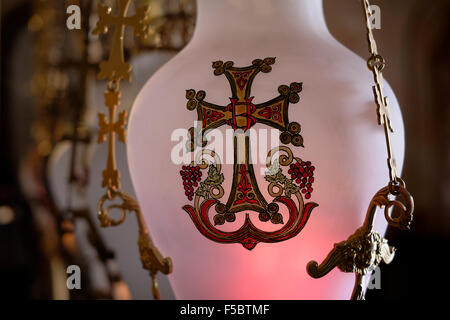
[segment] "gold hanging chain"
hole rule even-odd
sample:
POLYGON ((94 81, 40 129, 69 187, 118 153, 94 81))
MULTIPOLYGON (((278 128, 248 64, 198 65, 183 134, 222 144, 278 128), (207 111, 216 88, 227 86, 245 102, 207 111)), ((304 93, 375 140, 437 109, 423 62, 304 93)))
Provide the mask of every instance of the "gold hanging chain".
POLYGON ((374 230, 374 221, 377 207, 384 207, 384 215, 390 226, 408 230, 413 218, 414 200, 406 188, 406 184, 398 175, 395 159, 393 155, 390 136, 393 130, 390 118, 388 98, 383 95, 383 87, 384 83, 382 73, 385 66, 385 60, 378 52, 370 23, 371 12, 369 0, 361 0, 363 7, 367 31, 367 37, 369 45, 370 56, 367 61, 368 68, 373 72, 375 84, 373 90, 377 111, 378 123, 384 127, 388 156, 389 184, 377 192, 372 199, 368 208, 363 226, 357 229, 357 231, 346 240, 336 244, 332 250, 320 265, 315 261, 310 261, 307 266, 307 273, 314 278, 321 278, 337 266, 342 272, 355 273, 355 285, 352 295, 352 300, 364 300, 363 280, 364 276, 373 272, 381 262, 388 264, 393 260, 395 253, 395 248, 389 245, 387 240, 374 230), (392 217, 391 213, 394 208, 398 210, 396 218, 392 217))
POLYGON ((372 30, 370 19, 371 14, 370 9, 370 4, 368 0, 362 0, 363 7, 365 18, 367 34, 367 38, 369 46, 369 51, 371 55, 367 61, 367 66, 372 72, 374 77, 375 85, 372 87, 377 108, 378 125, 383 125, 384 129, 386 142, 388 159, 387 160, 388 165, 390 182, 392 186, 396 186, 400 183, 404 188, 404 183, 399 176, 397 170, 396 161, 392 150, 390 134, 394 132, 391 122, 389 103, 388 99, 384 95, 384 81, 382 71, 386 65, 385 60, 378 52, 376 42, 372 30))
POLYGON ((104 93, 105 104, 109 111, 108 116, 103 113, 98 113, 99 129, 97 142, 102 143, 108 141, 108 156, 106 169, 102 173, 103 177, 102 184, 106 191, 99 201, 97 206, 98 216, 102 227, 116 226, 122 224, 126 217, 126 212, 135 212, 138 222, 139 232, 138 245, 143 268, 149 271, 152 281, 152 289, 154 300, 160 300, 160 293, 156 275, 159 271, 166 274, 172 273, 172 262, 170 258, 164 258, 152 241, 147 228, 144 217, 136 200, 131 196, 121 190, 120 181, 120 172, 117 168, 115 146, 116 134, 120 142, 126 143, 126 127, 128 114, 126 110, 120 112, 116 122, 117 112, 121 96, 120 83, 122 79, 130 81, 131 65, 124 61, 124 30, 126 26, 134 27, 135 36, 145 36, 148 25, 145 22, 149 11, 148 7, 137 8, 135 16, 126 16, 131 0, 117 0, 118 6, 118 15, 112 16, 110 8, 102 4, 97 5, 99 18, 93 33, 98 35, 108 33, 108 28, 114 25, 114 33, 112 46, 108 61, 100 62, 100 71, 97 79, 109 79, 104 93), (120 219, 116 220, 110 217, 109 212, 114 209, 118 210, 122 213, 120 219), (105 202, 120 199, 122 203, 105 206, 105 202))

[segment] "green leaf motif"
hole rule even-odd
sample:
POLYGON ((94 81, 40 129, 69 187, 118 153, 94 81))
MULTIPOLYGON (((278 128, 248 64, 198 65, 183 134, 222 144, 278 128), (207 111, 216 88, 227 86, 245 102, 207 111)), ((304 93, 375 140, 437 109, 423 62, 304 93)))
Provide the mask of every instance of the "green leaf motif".
POLYGON ((265 180, 271 183, 277 183, 284 184, 287 179, 285 175, 283 174, 281 169, 280 168, 276 174, 268 175, 266 173, 265 178, 265 180))
POLYGON ((285 185, 284 188, 286 196, 290 198, 292 194, 293 194, 299 191, 299 187, 292 182, 292 180, 286 179, 285 185))
POLYGON ((211 188, 222 184, 224 180, 224 175, 221 173, 219 173, 217 167, 211 164, 209 167, 208 171, 208 175, 207 179, 203 182, 200 183, 200 185, 196 191, 196 195, 205 198, 205 199, 209 199, 210 192, 211 188))
POLYGON ((207 199, 209 198, 209 187, 202 182, 201 181, 200 185, 196 191, 196 195, 204 198, 207 199))
POLYGON ((209 168, 208 172, 208 176, 206 180, 205 179, 205 184, 211 186, 215 186, 220 185, 222 184, 224 180, 224 176, 223 174, 218 172, 217 167, 213 165, 210 165, 209 168))
POLYGON ((270 171, 266 172, 265 179, 267 181, 270 183, 275 183, 280 185, 284 185, 284 190, 286 197, 290 197, 295 193, 299 191, 299 187, 293 183, 294 182, 290 179, 289 179, 283 174, 281 169, 277 169, 279 170, 274 174, 270 174, 270 171))

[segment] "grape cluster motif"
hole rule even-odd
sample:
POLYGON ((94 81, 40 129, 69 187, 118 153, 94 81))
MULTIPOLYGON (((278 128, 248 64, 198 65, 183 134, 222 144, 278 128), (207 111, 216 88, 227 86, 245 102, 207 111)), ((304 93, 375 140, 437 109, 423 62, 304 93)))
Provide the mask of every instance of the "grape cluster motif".
POLYGON ((194 194, 194 189, 198 187, 200 180, 201 182, 202 173, 199 166, 187 165, 182 167, 182 170, 180 170, 180 174, 183 180, 183 184, 185 192, 185 194, 190 201, 192 201, 194 194))
POLYGON ((314 182, 314 175, 315 167, 311 165, 311 161, 304 161, 298 162, 291 164, 288 172, 293 182, 297 184, 300 188, 302 193, 306 199, 311 199, 311 194, 313 190, 312 186, 314 182))

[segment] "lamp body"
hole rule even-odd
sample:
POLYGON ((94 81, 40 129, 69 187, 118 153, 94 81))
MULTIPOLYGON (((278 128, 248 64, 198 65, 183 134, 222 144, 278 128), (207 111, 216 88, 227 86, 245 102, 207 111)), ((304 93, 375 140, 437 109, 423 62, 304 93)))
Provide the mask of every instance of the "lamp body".
MULTIPOLYGON (((374 80, 366 68, 365 61, 344 47, 333 38, 326 27, 321 2, 314 0, 296 1, 286 0, 238 1, 198 1, 198 23, 192 40, 187 47, 159 70, 145 85, 136 100, 130 117, 127 150, 130 173, 140 206, 145 216, 152 238, 163 254, 173 258, 174 268, 169 278, 176 297, 182 299, 350 299, 355 275, 342 273, 336 269, 322 279, 313 279, 306 273, 306 265, 311 260, 322 261, 335 243, 345 240, 363 223, 367 207, 373 195, 388 182, 386 163, 386 149, 383 128, 377 125, 376 110, 371 89, 374 80), (178 141, 173 141, 174 130, 193 127, 198 113, 186 109, 186 89, 205 90, 207 102, 225 106, 230 103, 231 91, 225 76, 214 76, 211 63, 218 60, 233 61, 236 67, 249 67, 255 58, 277 57, 270 73, 258 74, 253 83, 251 93, 254 103, 261 103, 278 96, 277 88, 284 83, 303 82, 299 103, 289 105, 289 120, 300 123, 305 147, 290 147, 296 157, 313 162, 316 169, 313 195, 310 200, 317 204, 303 230, 291 239, 276 243, 259 243, 251 252, 239 244, 226 244, 213 242, 202 235, 182 207, 190 202, 185 195, 180 174, 181 165, 173 161, 172 152, 178 141)), ((400 171, 402 167, 404 151, 404 136, 401 112, 391 88, 386 84, 385 92, 390 99, 392 121, 395 131, 392 142, 400 171)), ((229 193, 233 172, 233 164, 223 164, 225 199, 229 193)), ((267 184, 262 173, 266 163, 254 163, 257 182, 265 196, 267 184)), ((259 223, 257 212, 249 216, 259 228, 275 230, 277 226, 259 223)), ((225 230, 238 229, 243 222, 243 213, 238 213, 236 221, 225 230)), ((382 234, 387 226, 381 214, 374 226, 382 234)), ((268 129, 262 124, 255 124, 253 130, 268 129)), ((226 125, 217 129, 225 135, 226 125)))

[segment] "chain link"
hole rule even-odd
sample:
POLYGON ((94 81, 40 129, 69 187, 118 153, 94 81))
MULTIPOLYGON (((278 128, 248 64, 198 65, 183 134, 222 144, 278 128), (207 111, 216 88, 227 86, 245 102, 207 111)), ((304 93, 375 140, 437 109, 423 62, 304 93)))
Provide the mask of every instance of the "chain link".
POLYGON ((391 138, 390 134, 394 131, 391 123, 390 114, 389 101, 384 95, 384 81, 382 71, 386 64, 385 59, 379 54, 376 42, 372 30, 370 19, 371 17, 370 4, 368 0, 362 0, 364 15, 366 23, 367 37, 369 48, 370 56, 367 61, 367 65, 369 69, 373 73, 375 85, 373 87, 374 98, 377 106, 378 125, 383 125, 384 129, 388 156, 387 162, 389 173, 390 185, 397 186, 403 184, 398 174, 395 157, 394 158, 391 142, 391 138))

